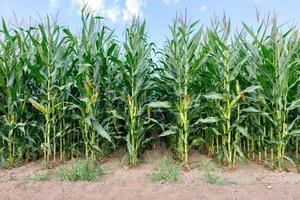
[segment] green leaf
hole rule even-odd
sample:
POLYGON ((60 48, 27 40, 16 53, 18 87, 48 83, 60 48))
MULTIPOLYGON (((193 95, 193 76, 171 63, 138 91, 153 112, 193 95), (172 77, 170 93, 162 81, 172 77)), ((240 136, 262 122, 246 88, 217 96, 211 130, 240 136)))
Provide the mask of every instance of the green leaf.
POLYGON ((25 130, 24 126, 19 126, 18 129, 23 133, 25 133, 25 130))
POLYGON ((251 137, 245 128, 238 126, 237 129, 237 131, 241 133, 243 135, 248 139, 251 139, 251 137))
POLYGON ((94 129, 95 130, 96 130, 98 134, 99 134, 104 138, 108 140, 108 141, 112 143, 112 140, 110 136, 106 131, 98 122, 99 121, 94 120, 92 125, 94 129))
POLYGON ((91 147, 97 151, 97 152, 101 152, 101 150, 98 145, 94 145, 91 147))
POLYGON ((212 128, 212 130, 216 135, 221 136, 222 135, 216 128, 212 128))
POLYGON ((300 108, 300 99, 293 101, 292 102, 288 108, 286 109, 289 111, 293 110, 297 108, 300 108))
POLYGON ((112 45, 108 50, 107 54, 108 56, 112 55, 113 52, 117 45, 115 42, 113 45, 112 43, 112 45))
POLYGON ((196 124, 203 123, 207 124, 205 123, 215 123, 220 121, 221 119, 217 117, 206 117, 208 118, 200 119, 196 122, 194 123, 196 124))
POLYGON ((287 133, 288 132, 293 129, 294 126, 298 120, 299 118, 300 120, 300 115, 296 117, 290 124, 287 129, 287 133))
POLYGON ((251 93, 259 89, 261 89, 261 86, 255 85, 257 86, 252 86, 248 87, 241 92, 243 93, 251 93))
POLYGON ((234 145, 233 144, 234 148, 238 154, 239 156, 242 160, 246 160, 245 156, 241 149, 239 145, 235 144, 234 145))
POLYGON ((203 138, 199 137, 194 139, 193 139, 189 147, 189 149, 191 149, 195 147, 196 146, 200 146, 200 145, 205 143, 205 140, 203 138))
POLYGON ((175 134, 176 132, 172 130, 168 130, 159 135, 159 137, 162 137, 175 134))
POLYGON ((221 94, 217 93, 212 92, 214 93, 211 93, 204 95, 203 96, 208 99, 219 100, 223 100, 224 98, 225 97, 221 94))
POLYGON ((260 111, 252 107, 249 107, 247 108, 240 110, 244 112, 255 113, 259 113, 260 111))
POLYGON ((152 102, 148 104, 149 107, 154 108, 170 108, 171 106, 171 104, 167 101, 155 101, 157 102, 152 102))
POLYGON ((86 97, 82 98, 81 97, 80 101, 85 103, 86 105, 90 100, 86 97))
POLYGON ((113 109, 112 114, 115 118, 124 120, 124 118, 119 114, 118 113, 115 109, 114 111, 113 109))
POLYGON ((296 130, 294 130, 288 133, 288 135, 298 137, 300 137, 300 129, 296 130))

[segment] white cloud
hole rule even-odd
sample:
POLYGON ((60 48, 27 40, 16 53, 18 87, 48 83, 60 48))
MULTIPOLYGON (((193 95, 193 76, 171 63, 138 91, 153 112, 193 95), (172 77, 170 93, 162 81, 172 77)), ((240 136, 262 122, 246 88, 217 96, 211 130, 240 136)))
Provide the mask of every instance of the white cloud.
POLYGON ((109 19, 113 22, 116 22, 119 17, 121 13, 120 5, 118 4, 119 0, 109 1, 114 3, 106 4, 108 3, 104 0, 72 0, 72 5, 80 14, 80 10, 86 5, 88 10, 92 12, 94 12, 99 15, 105 17, 109 19))
POLYGON ((168 5, 175 4, 173 3, 177 3, 181 0, 163 0, 165 4, 166 3, 168 5))
POLYGON ((138 16, 138 15, 143 16, 142 8, 146 5, 145 4, 146 0, 127 0, 122 4, 117 0, 112 1, 106 0, 72 0, 72 7, 76 9, 78 13, 80 13, 80 9, 85 5, 86 5, 88 10, 96 13, 101 16, 105 17, 109 19, 113 22, 115 22, 119 20, 120 16, 122 17, 124 21, 131 19, 131 17, 138 16))
POLYGON ((92 11, 93 12, 98 12, 104 9, 105 8, 104 4, 104 0, 72 0, 72 5, 78 9, 80 9, 84 6, 86 5, 88 10, 92 11))
POLYGON ((119 5, 115 5, 109 8, 107 8, 106 13, 107 17, 114 22, 116 22, 117 21, 119 16, 120 16, 121 12, 120 7, 119 5))
POLYGON ((58 5, 58 0, 49 0, 49 6, 52 8, 56 8, 58 5))
POLYGON ((145 1, 143 0, 126 0, 125 3, 125 8, 123 10, 123 20, 126 21, 130 19, 132 17, 139 16, 143 16, 142 9, 142 8, 145 4, 145 1))
POLYGON ((204 12, 205 11, 207 10, 208 6, 206 5, 204 5, 200 7, 200 10, 204 12))
MULTIPOLYGON (((129 20, 133 17, 139 16, 143 16, 143 10, 146 6, 146 2, 151 0, 71 0, 72 7, 76 10, 76 12, 80 13, 81 8, 85 5, 86 5, 88 10, 96 13, 99 15, 107 18, 114 22, 118 21, 119 19, 123 19, 125 22, 129 20)), ((170 0, 173 2, 177 2, 180 0, 170 0)))

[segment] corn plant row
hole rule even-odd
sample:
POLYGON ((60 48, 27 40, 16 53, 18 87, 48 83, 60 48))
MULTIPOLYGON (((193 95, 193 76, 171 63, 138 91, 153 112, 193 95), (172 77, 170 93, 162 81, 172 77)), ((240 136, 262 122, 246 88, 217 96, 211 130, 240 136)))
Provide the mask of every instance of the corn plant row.
POLYGON ((278 24, 276 17, 257 20, 256 25, 252 26, 242 23, 240 30, 232 31, 230 19, 225 16, 221 18, 212 18, 210 26, 202 26, 198 21, 191 23, 186 14, 177 16, 169 27, 171 32, 161 49, 149 40, 146 30, 146 22, 136 18, 126 27, 124 40, 119 40, 111 29, 103 24, 103 18, 83 10, 81 20, 82 27, 78 33, 72 32, 70 28, 62 26, 46 17, 44 21, 27 27, 7 25, 6 21, 2 19, 0 31, 0 165, 11 167, 42 158, 46 166, 81 156, 91 159, 97 159, 117 149, 127 148, 125 159, 130 165, 137 165, 142 158, 144 150, 151 147, 155 140, 164 141, 177 158, 189 169, 189 153, 191 149, 197 149, 231 168, 235 168, 237 160, 253 160, 265 163, 272 167, 285 170, 292 166, 299 169, 300 107, 300 44, 298 29, 293 26, 278 24))

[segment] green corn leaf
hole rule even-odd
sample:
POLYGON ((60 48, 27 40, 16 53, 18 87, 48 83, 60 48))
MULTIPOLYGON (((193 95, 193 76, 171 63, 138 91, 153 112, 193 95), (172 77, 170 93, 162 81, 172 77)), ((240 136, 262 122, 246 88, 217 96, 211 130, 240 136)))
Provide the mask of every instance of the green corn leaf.
POLYGON ((247 130, 247 129, 244 128, 240 126, 238 126, 237 129, 238 133, 239 132, 248 139, 251 139, 251 137, 247 130))
POLYGON ((148 104, 149 107, 154 108, 170 108, 171 106, 170 102, 164 101, 154 101, 156 102, 152 102, 148 104))
POLYGON ((202 123, 206 124, 219 122, 221 119, 217 117, 208 117, 206 118, 197 120, 195 123, 196 124, 202 123))
POLYGON ((176 132, 172 130, 168 130, 164 132, 159 135, 159 137, 163 137, 171 135, 176 134, 176 132))
POLYGON ((259 89, 261 89, 261 86, 255 85, 257 86, 252 86, 248 87, 241 92, 243 93, 250 93, 254 92, 259 89))
POLYGON ((104 138, 108 140, 108 141, 112 143, 112 140, 110 136, 107 132, 97 121, 93 121, 92 126, 96 131, 96 132, 104 138))
POLYGON ((210 93, 202 96, 204 96, 204 97, 208 99, 219 100, 223 100, 224 98, 225 97, 221 94, 217 93, 210 93))
POLYGON ((255 113, 260 113, 260 111, 255 108, 251 107, 249 107, 241 110, 242 112, 255 113))

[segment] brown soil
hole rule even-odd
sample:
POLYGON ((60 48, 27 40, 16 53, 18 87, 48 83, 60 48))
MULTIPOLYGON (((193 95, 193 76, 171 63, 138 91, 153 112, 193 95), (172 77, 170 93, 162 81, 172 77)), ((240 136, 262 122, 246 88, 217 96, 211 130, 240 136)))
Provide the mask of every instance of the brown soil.
POLYGON ((40 163, 30 163, 18 168, 7 170, 0 170, 0 199, 40 200, 44 199, 48 200, 65 199, 83 200, 90 199, 118 199, 122 200, 145 199, 153 200, 160 199, 184 200, 201 199, 232 200, 239 199, 272 200, 276 199, 281 200, 295 199, 296 200, 300 199, 300 175, 293 172, 278 172, 268 170, 257 164, 238 164, 236 170, 231 172, 224 170, 220 170, 220 175, 226 182, 226 184, 218 185, 213 185, 206 182, 203 170, 199 170, 196 165, 200 159, 208 159, 194 152, 191 156, 192 170, 188 172, 182 170, 180 176, 180 180, 175 183, 162 183, 152 182, 147 175, 151 172, 153 162, 160 154, 151 152, 147 154, 145 163, 140 164, 138 167, 130 169, 122 165, 118 157, 111 158, 109 161, 103 164, 106 174, 98 180, 90 182, 81 181, 75 182, 59 181, 57 178, 58 167, 53 170, 53 174, 51 180, 43 182, 35 182, 27 178, 42 169, 40 163))

